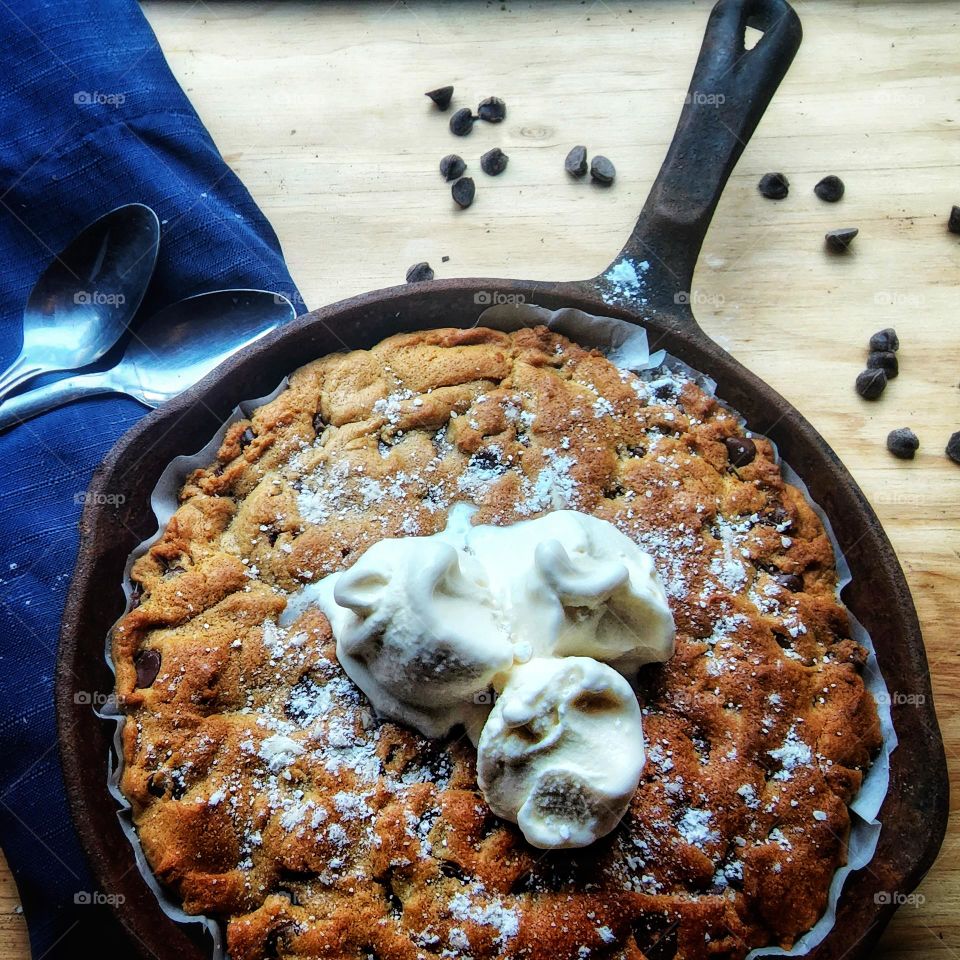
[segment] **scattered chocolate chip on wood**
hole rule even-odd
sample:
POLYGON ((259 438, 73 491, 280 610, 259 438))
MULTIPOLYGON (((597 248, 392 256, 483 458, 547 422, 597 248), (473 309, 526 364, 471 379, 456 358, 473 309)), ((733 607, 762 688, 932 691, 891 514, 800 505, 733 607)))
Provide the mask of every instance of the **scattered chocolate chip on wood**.
POLYGON ((604 185, 609 185, 614 182, 616 175, 616 170, 612 162, 606 156, 598 155, 593 158, 590 164, 590 175, 593 180, 604 185))
POLYGON ((457 179, 462 176, 466 168, 466 163, 459 155, 453 154, 449 154, 442 158, 439 166, 440 172, 446 181, 452 181, 457 179))
POLYGON ((425 95, 430 98, 439 110, 443 111, 447 110, 450 104, 454 90, 453 85, 448 85, 427 92, 425 95))
POLYGON ((771 172, 763 175, 758 184, 758 189, 762 196, 768 199, 779 200, 786 198, 789 191, 789 182, 787 178, 783 173, 777 172, 771 172))
POLYGON ((947 456, 956 463, 960 463, 960 431, 951 434, 945 450, 947 456))
POLYGON ((509 158, 499 147, 495 147, 483 154, 480 161, 482 170, 487 174, 493 176, 497 176, 505 170, 508 164, 509 158))
POLYGON ((466 136, 472 131, 475 119, 470 108, 465 107, 458 110, 451 116, 449 123, 450 131, 457 136, 466 136))
POLYGON ((899 459, 913 460, 919 445, 919 440, 916 434, 909 428, 899 428, 891 431, 887 436, 886 445, 889 452, 899 459))
POLYGON ((894 328, 885 328, 871 335, 869 342, 869 349, 873 352, 894 352, 898 351, 900 344, 898 336, 894 328))
POLYGON ((420 262, 411 266, 406 272, 406 282, 411 283, 433 280, 435 275, 433 270, 428 262, 420 262))
POLYGON ((480 119, 487 122, 496 123, 502 122, 506 116, 506 106, 504 101, 498 97, 490 97, 485 99, 479 104, 477 114, 480 119))
POLYGON ((827 175, 818 182, 814 188, 815 195, 820 199, 826 202, 835 203, 842 199, 845 191, 845 186, 842 180, 838 177, 834 175, 827 175))
POLYGON ((881 396, 887 384, 887 376, 885 371, 881 369, 866 369, 858 375, 855 385, 856 392, 863 398, 867 400, 876 400, 881 396))
POLYGON ((728 437, 723 441, 726 447, 728 460, 733 467, 742 467, 747 465, 755 459, 756 453, 756 445, 752 439, 740 437, 728 437))
POLYGON ((565 159, 564 166, 567 173, 576 178, 581 178, 585 176, 588 170, 587 153, 587 148, 583 145, 577 145, 570 150, 565 159))
POLYGON ((949 231, 955 234, 960 234, 960 206, 956 205, 952 206, 947 225, 949 231))
POLYGON ((843 253, 847 251, 851 242, 858 234, 858 228, 852 227, 834 229, 825 234, 825 242, 827 247, 831 252, 838 253, 843 253))
POLYGON ((884 370, 888 379, 897 378, 899 371, 897 354, 892 351, 873 351, 868 355, 867 366, 868 369, 880 369, 884 370))
POLYGON ((147 649, 139 652, 134 661, 137 688, 149 688, 154 682, 159 672, 161 664, 161 655, 157 650, 147 649))
POLYGON ((472 178, 468 177, 462 177, 454 183, 451 190, 454 201, 462 208, 467 208, 473 203, 475 195, 475 184, 472 178))

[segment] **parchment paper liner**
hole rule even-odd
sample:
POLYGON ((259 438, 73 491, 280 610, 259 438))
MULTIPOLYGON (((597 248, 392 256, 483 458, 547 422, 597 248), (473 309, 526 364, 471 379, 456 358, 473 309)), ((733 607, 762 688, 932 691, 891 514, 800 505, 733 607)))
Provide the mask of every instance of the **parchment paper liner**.
MULTIPOLYGON (((837 899, 850 872, 865 867, 873 857, 882 825, 877 818, 889 785, 889 757, 898 744, 891 718, 889 693, 880 671, 870 636, 849 610, 851 636, 869 651, 862 679, 876 701, 882 735, 882 746, 850 807, 851 825, 846 864, 836 871, 829 887, 827 910, 813 927, 800 937, 789 951, 779 947, 757 948, 748 955, 747 960, 769 956, 803 956, 823 941, 835 924, 837 899)), ((717 386, 713 380, 663 351, 650 355, 645 331, 639 326, 614 318, 597 316, 570 308, 553 311, 529 303, 496 305, 481 313, 476 325, 508 331, 543 324, 583 346, 599 348, 616 366, 638 372, 662 367, 682 374, 713 395, 717 386)), ((275 399, 287 386, 287 377, 266 397, 242 402, 209 442, 195 454, 174 459, 163 472, 151 495, 151 505, 159 524, 155 534, 138 545, 127 559, 123 584, 127 612, 130 608, 131 590, 130 573, 133 563, 157 540, 177 508, 177 494, 187 474, 214 461, 228 426, 241 419, 249 418, 254 409, 275 399)), ((157 881, 149 867, 131 819, 130 806, 119 789, 122 764, 121 732, 125 721, 112 698, 98 716, 116 722, 112 753, 109 759, 109 790, 119 804, 118 817, 124 832, 133 847, 138 868, 165 913, 176 922, 202 924, 212 938, 212 960, 222 960, 225 956, 221 924, 213 918, 186 914, 157 881)), ((833 546, 838 576, 837 596, 850 581, 851 573, 825 512, 812 499, 804 482, 780 457, 775 444, 771 443, 785 481, 797 487, 820 519, 833 546)), ((108 665, 113 670, 109 635, 104 652, 108 665)))

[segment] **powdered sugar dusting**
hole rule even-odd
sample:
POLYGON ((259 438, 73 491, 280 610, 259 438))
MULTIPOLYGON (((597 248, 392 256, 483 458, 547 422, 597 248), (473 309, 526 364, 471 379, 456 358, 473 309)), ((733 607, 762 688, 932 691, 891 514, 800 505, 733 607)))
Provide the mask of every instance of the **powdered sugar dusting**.
POLYGON ((797 735, 796 723, 790 729, 781 747, 769 751, 769 755, 781 764, 781 769, 774 774, 774 780, 789 780, 796 768, 811 765, 813 757, 810 746, 797 735))
POLYGON ((601 278, 601 291, 604 301, 609 304, 625 301, 629 301, 643 305, 648 302, 644 294, 645 286, 645 276, 650 266, 648 260, 636 261, 627 256, 612 265, 601 278))
POLYGON ((497 941, 502 944, 516 936, 519 931, 519 916, 517 912, 504 906, 503 901, 498 897, 489 894, 481 883, 475 881, 463 892, 456 894, 450 899, 449 910, 454 919, 462 921, 471 921, 479 925, 494 927, 497 932, 497 941))

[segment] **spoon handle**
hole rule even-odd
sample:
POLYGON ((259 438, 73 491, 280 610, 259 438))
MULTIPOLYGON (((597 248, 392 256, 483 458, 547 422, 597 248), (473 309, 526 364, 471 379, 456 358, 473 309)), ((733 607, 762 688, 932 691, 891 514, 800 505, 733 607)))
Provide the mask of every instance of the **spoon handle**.
POLYGON ((74 376, 59 380, 4 401, 0 405, 0 432, 42 413, 82 398, 116 391, 116 387, 109 382, 101 372, 74 376))
POLYGON ((17 358, 0 376, 0 400, 21 384, 42 372, 43 367, 28 362, 26 357, 22 352, 17 358))

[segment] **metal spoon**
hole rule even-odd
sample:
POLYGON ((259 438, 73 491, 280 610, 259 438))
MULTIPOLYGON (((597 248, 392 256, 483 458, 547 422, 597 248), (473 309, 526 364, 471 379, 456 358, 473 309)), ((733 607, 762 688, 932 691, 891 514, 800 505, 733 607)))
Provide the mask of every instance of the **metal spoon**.
POLYGON ((84 397, 113 392, 123 393, 152 408, 173 397, 198 381, 231 355, 297 315, 294 307, 286 298, 270 292, 253 290, 225 290, 195 296, 178 302, 160 311, 135 330, 121 360, 109 370, 68 377, 13 398, 0 405, 0 431, 46 411, 84 397))
POLYGON ((24 310, 22 352, 0 377, 0 400, 27 380, 42 373, 82 368, 98 360, 116 343, 127 328, 141 302, 153 272, 159 248, 160 224, 153 210, 141 204, 129 204, 114 209, 84 229, 49 265, 33 288, 24 310))

